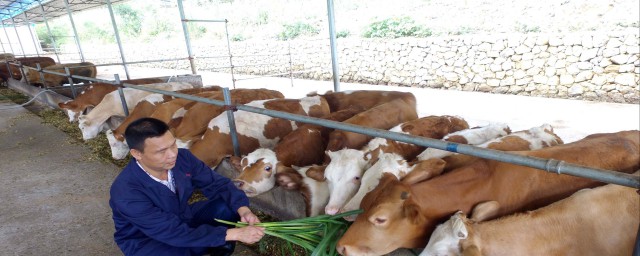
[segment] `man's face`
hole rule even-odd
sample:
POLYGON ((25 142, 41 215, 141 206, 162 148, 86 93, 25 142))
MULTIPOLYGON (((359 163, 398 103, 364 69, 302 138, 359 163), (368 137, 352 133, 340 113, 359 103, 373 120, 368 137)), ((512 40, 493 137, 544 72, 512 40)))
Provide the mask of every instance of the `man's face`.
POLYGON ((138 160, 143 167, 149 171, 163 172, 172 168, 175 166, 178 153, 178 150, 175 137, 170 132, 166 132, 165 134, 159 137, 147 138, 144 143, 144 148, 143 152, 139 151, 135 149, 131 149, 132 156, 138 160))

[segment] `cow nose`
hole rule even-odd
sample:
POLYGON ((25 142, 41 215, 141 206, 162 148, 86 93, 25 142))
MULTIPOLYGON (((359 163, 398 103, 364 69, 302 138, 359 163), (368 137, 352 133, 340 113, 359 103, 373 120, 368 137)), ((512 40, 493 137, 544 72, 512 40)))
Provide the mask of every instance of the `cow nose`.
POLYGON ((236 187, 238 188, 242 188, 244 186, 244 182, 240 180, 236 180, 233 182, 236 187))
POLYGON ((346 247, 340 245, 336 246, 336 248, 337 252, 341 255, 346 255, 346 247))
POLYGON ((338 213, 339 209, 336 207, 332 207, 334 206, 330 207, 328 205, 325 209, 326 214, 330 215, 334 215, 338 213))

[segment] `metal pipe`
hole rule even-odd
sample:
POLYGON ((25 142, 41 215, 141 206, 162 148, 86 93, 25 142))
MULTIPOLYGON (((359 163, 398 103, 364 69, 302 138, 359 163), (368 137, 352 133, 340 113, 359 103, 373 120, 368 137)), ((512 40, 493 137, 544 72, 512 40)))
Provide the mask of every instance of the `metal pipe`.
MULTIPOLYGON (((314 124, 337 129, 364 134, 369 136, 385 138, 402 142, 414 144, 425 147, 430 147, 484 158, 543 170, 560 174, 565 174, 580 177, 589 178, 603 182, 621 185, 636 188, 640 188, 640 178, 629 174, 594 168, 590 168, 552 159, 544 159, 535 157, 518 155, 506 152, 460 144, 406 134, 403 134, 380 129, 368 128, 350 124, 305 116, 242 105, 235 106, 239 110, 262 114, 274 117, 287 119, 299 122, 314 124)), ((222 106, 225 102, 197 97, 190 95, 133 85, 124 84, 125 87, 169 95, 176 97, 222 106)))
MULTIPOLYGON (((35 38, 33 34, 33 32, 29 23, 29 19, 28 18, 26 10, 24 13, 27 28, 28 28, 30 36, 31 36, 32 42, 33 42, 36 53, 37 56, 40 57, 39 51, 38 50, 39 48, 35 38)), ((22 4, 21 5, 22 7, 22 4)))
POLYGON ((8 43, 11 50, 11 51, 14 55, 15 57, 15 51, 14 51, 12 46, 11 41, 7 32, 4 20, 2 22, 2 26, 5 33, 5 35, 7 38, 8 43))
POLYGON ((52 41, 54 49, 54 53, 56 56, 57 62, 60 63, 60 59, 58 54, 58 50, 57 43, 54 36, 52 35, 48 21, 48 20, 46 17, 45 11, 41 1, 38 1, 39 5, 41 9, 41 15, 45 23, 47 30, 49 36, 52 41))
POLYGON ((179 11, 183 29, 188 55, 188 59, 189 59, 192 72, 192 74, 197 74, 197 71, 195 62, 191 47, 190 36, 188 28, 186 19, 185 18, 184 10, 182 2, 182 0, 177 0, 178 4, 179 11))
POLYGON ((65 7, 68 14, 73 31, 75 39, 76 44, 78 48, 80 57, 81 57, 81 62, 85 62, 85 60, 81 46, 79 38, 77 32, 75 24, 73 18, 71 8, 70 10, 68 0, 64 0, 65 7))
POLYGON ((0 37, 0 45, 2 48, 3 52, 7 53, 5 52, 7 52, 4 47, 4 43, 1 39, 0 37))
POLYGON ((234 67, 232 59, 233 59, 233 54, 232 56, 231 49, 229 36, 228 27, 228 21, 229 20, 225 19, 225 30, 227 42, 228 52, 229 56, 230 68, 230 72, 232 80, 232 84, 234 89, 236 88, 236 81, 234 73, 234 67))
POLYGON ((131 79, 130 78, 130 77, 124 53, 122 46, 121 41, 114 14, 112 7, 112 5, 110 0, 106 0, 111 19, 112 24, 119 49, 121 56, 122 62, 127 80, 131 79))
POLYGON ((291 72, 279 73, 278 74, 262 75, 253 77, 243 78, 239 78, 235 81, 248 80, 263 78, 268 77, 273 77, 285 75, 292 73, 293 74, 305 73, 307 72, 318 71, 318 69, 313 69, 311 70, 307 70, 291 72))
MULTIPOLYGON (((126 100, 122 86, 118 86, 118 90, 122 105, 125 115, 125 116, 129 116, 129 112, 126 100)), ((121 82, 118 74, 114 74, 114 79, 117 84, 120 84, 121 82)))
POLYGON ((231 66, 232 68, 245 67, 263 66, 276 65, 282 64, 286 64, 289 62, 279 62, 275 63, 263 63, 249 64, 243 65, 231 66))
POLYGON ((293 87, 293 70, 292 63, 291 46, 290 41, 286 41, 288 42, 288 46, 289 64, 289 75, 290 79, 291 87, 293 87))
POLYGON ((68 82, 71 88, 73 97, 75 99, 77 97, 76 88, 75 88, 73 79, 71 74, 70 71, 69 67, 64 67, 65 72, 67 76, 68 82))
POLYGON ((24 49, 20 38, 19 33, 16 26, 14 17, 11 17, 11 18, 16 36, 18 40, 19 45, 22 52, 23 57, 26 57, 24 49))
MULTIPOLYGON (((164 59, 152 60, 138 61, 130 62, 126 62, 126 64, 136 64, 147 63, 160 62, 173 61, 182 60, 186 60, 186 58, 175 58, 171 59, 164 59)), ((106 63, 108 64, 104 64, 92 65, 97 67, 100 66, 107 66, 122 65, 122 63, 106 63)))
POLYGON ((226 20, 216 20, 200 19, 182 19, 182 21, 187 22, 217 22, 221 23, 222 22, 226 22, 226 20))
POLYGON ((333 0, 327 0, 327 7, 328 15, 329 29, 330 39, 331 51, 332 67, 333 75, 334 91, 336 92, 340 91, 340 76, 338 64, 337 54, 336 37, 335 26, 334 11, 334 7, 333 0))
MULTIPOLYGON (((40 80, 44 88, 46 88, 46 81, 44 77, 44 73, 42 72, 42 68, 40 64, 41 63, 36 63, 36 67, 38 72, 39 72, 40 80)), ((29 81, 28 81, 25 73, 25 79, 29 84, 29 81)))
POLYGON ((228 87, 224 87, 223 90, 224 102, 230 130, 230 134, 232 142, 235 157, 236 156, 241 156, 237 132, 235 124, 234 111, 233 106, 231 100, 230 92, 228 87))

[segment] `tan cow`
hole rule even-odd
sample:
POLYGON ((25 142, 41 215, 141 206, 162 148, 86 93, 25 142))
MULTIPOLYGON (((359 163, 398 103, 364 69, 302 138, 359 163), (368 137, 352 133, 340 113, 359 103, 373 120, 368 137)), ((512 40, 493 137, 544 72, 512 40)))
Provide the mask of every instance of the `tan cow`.
MULTIPOLYGON (((485 126, 472 128, 455 132, 447 135, 442 138, 443 141, 452 142, 461 144, 478 145, 484 143, 493 139, 501 137, 511 133, 511 131, 507 124, 501 123, 491 123, 485 126)), ((417 156, 418 160, 424 160, 432 158, 442 158, 454 154, 454 152, 447 151, 434 148, 428 148, 417 156)))
MULTIPOLYGON (((408 92, 388 91, 359 90, 350 91, 332 92, 330 91, 320 96, 326 99, 332 112, 334 112, 352 107, 356 107, 366 109, 370 109, 378 105, 389 102, 396 99, 409 99, 414 97, 412 93, 408 92)), ((317 95, 316 93, 312 93, 307 96, 313 96, 317 95)), ((415 106, 415 98, 413 103, 415 106)))
MULTIPOLYGON (((272 148, 286 135, 297 128, 298 123, 280 118, 276 118, 264 115, 245 111, 235 112, 236 129, 240 146, 240 153, 244 155, 249 153, 258 148, 272 148)), ((223 158, 234 154, 231 140, 230 131, 227 115, 223 113, 211 120, 206 131, 200 140, 196 141, 190 148, 193 154, 210 167, 217 166, 223 158)), ((313 117, 320 117, 329 114, 329 108, 324 98, 317 96, 298 99, 278 99, 253 101, 245 105, 249 106, 313 117)))
MULTIPOLYGON (((251 197, 267 192, 274 187, 276 182, 275 175, 281 171, 288 170, 292 173, 298 173, 290 170, 292 166, 305 166, 313 164, 320 164, 324 158, 324 152, 328 139, 329 134, 333 129, 322 126, 310 124, 305 124, 288 134, 277 144, 273 150, 266 148, 261 148, 257 149, 241 159, 233 155, 230 160, 235 169, 240 172, 240 175, 234 179, 234 184, 251 197)), ((324 119, 335 121, 343 121, 363 111, 364 109, 354 108, 347 109, 334 112, 322 117, 324 119)))
POLYGON ((469 256, 492 255, 498 256, 525 255, 600 256, 605 255, 632 255, 638 227, 640 223, 640 196, 636 193, 636 189, 612 184, 600 187, 581 190, 569 197, 534 211, 507 216, 496 220, 478 223, 497 210, 499 204, 493 201, 475 206, 471 220, 467 219, 464 213, 460 211, 455 214, 446 222, 438 226, 431 236, 427 246, 420 256, 453 256, 464 255, 469 256))
POLYGON ((288 168, 275 174, 275 177, 279 186, 287 190, 299 191, 302 195, 306 205, 305 212, 307 217, 316 216, 322 214, 325 206, 329 199, 329 191, 327 183, 323 181, 317 181, 306 176, 307 169, 317 167, 314 165, 312 166, 288 168))
MULTIPOLYGON (((117 90, 117 86, 105 83, 93 83, 81 91, 75 99, 58 103, 58 106, 68 115, 70 123, 77 121, 79 115, 83 113, 85 110, 89 111, 101 102, 105 95, 113 91, 117 90)), ((150 78, 140 79, 125 80, 122 82, 136 85, 160 83, 164 82, 164 79, 150 78)))
MULTIPOLYGON (((83 62, 79 63, 68 63, 52 65, 42 69, 49 71, 61 73, 65 73, 64 67, 68 67, 71 75, 83 76, 84 77, 95 78, 97 74, 96 68, 94 63, 89 62, 83 62)), ((44 84, 40 78, 40 72, 35 71, 28 68, 24 68, 25 78, 30 84, 34 84, 43 85, 45 88, 48 87, 60 86, 68 82, 68 78, 64 76, 57 75, 55 74, 43 73, 44 79, 44 84)), ((85 80, 77 78, 73 78, 74 83, 86 82, 85 80)))
MULTIPOLYGON (((37 67, 36 63, 39 63, 41 68, 43 68, 57 64, 52 58, 48 57, 23 57, 15 58, 11 57, 10 60, 15 64, 22 64, 23 66, 27 66, 36 68, 37 67)), ((1 63, 0 68, 0 77, 6 82, 11 75, 9 75, 9 70, 12 74, 13 78, 16 80, 22 80, 22 74, 20 71, 20 66, 16 65, 9 65, 9 69, 8 71, 6 63, 1 63)))
MULTIPOLYGON (((385 174, 376 188, 365 196, 361 204, 364 213, 360 214, 338 242, 337 251, 343 255, 382 255, 401 247, 410 248, 420 248, 425 246, 431 233, 439 222, 444 220, 457 211, 469 212, 474 205, 488 201, 497 201, 500 205, 500 209, 495 216, 504 216, 515 212, 536 209, 569 196, 576 191, 585 188, 593 187, 603 184, 593 180, 566 175, 559 175, 527 167, 484 159, 476 161, 471 164, 423 182, 417 179, 406 182, 399 181, 394 175, 385 174)), ((630 173, 640 169, 640 130, 605 134, 595 134, 575 142, 533 151, 513 152, 519 155, 558 160, 589 167, 630 173)))

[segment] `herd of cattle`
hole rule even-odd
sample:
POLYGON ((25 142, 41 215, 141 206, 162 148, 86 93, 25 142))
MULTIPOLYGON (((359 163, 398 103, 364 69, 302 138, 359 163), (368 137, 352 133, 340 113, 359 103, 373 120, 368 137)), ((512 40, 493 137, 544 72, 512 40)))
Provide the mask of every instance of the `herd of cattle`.
MULTIPOLYGON (((43 70, 61 73, 66 73, 65 67, 69 69, 70 74, 84 77, 95 78, 97 74, 96 66, 91 62, 71 63, 58 64, 51 57, 26 57, 16 58, 11 54, 0 54, 0 74, 3 84, 7 79, 12 77, 17 80, 22 80, 30 84, 47 88, 52 87, 61 86, 69 82, 67 77, 48 73, 43 73, 44 82, 40 76, 40 72, 26 67, 37 68, 38 63, 43 70), (24 66, 21 70, 20 65, 24 66)), ((88 82, 82 79, 72 78, 74 83, 88 82)))
MULTIPOLYGON (((105 131, 115 159, 123 159, 129 151, 123 136, 125 127, 134 120, 147 115, 167 122, 181 147, 190 149, 193 154, 212 168, 228 157, 239 174, 233 183, 251 197, 267 192, 276 186, 300 192, 305 198, 307 215, 334 214, 360 208, 365 211, 352 219, 353 223, 338 242, 337 251, 343 255, 382 255, 399 248, 426 248, 421 255, 630 255, 640 221, 640 200, 634 189, 613 185, 599 187, 602 183, 588 179, 548 173, 531 168, 379 138, 242 111, 234 112, 242 157, 234 157, 229 126, 223 107, 128 88, 124 89, 127 105, 132 111, 126 117, 118 93, 112 85, 95 83, 87 87, 76 99, 58 104, 67 113, 71 122, 77 122, 86 141, 105 131)), ((594 134, 575 142, 564 144, 548 123, 522 131, 511 131, 507 124, 497 123, 472 128, 464 119, 454 116, 417 116, 415 95, 406 92, 362 91, 315 93, 299 99, 285 99, 281 92, 264 89, 233 89, 231 93, 232 103, 257 107, 447 141, 541 158, 550 158, 590 167, 632 173, 640 169, 640 131, 624 131, 607 134, 594 134)), ((219 86, 196 88, 187 83, 162 83, 153 79, 141 79, 127 82, 218 100, 224 99, 219 86)))
MULTIPOLYGON (((224 107, 128 88, 124 89, 126 104, 133 111, 126 117, 116 86, 95 82, 85 88, 75 100, 58 103, 73 123, 77 121, 86 141, 105 131, 115 159, 125 158, 129 151, 123 136, 126 125, 141 117, 155 117, 168 123, 180 146, 188 149, 209 166, 215 167, 227 156, 239 175, 233 183, 251 197, 267 192, 276 186, 300 192, 305 199, 307 215, 332 214, 363 208, 363 213, 348 219, 354 222, 338 242, 337 251, 343 255, 382 255, 399 248, 425 248, 422 255, 631 255, 640 221, 640 198, 634 189, 615 185, 605 185, 589 179, 553 174, 529 168, 411 144, 241 111, 234 113, 242 158, 234 156, 229 127, 224 107)), ((548 124, 513 133, 505 123, 497 123, 471 128, 463 118, 452 116, 417 116, 415 95, 403 92, 359 91, 315 94, 299 99, 285 99, 281 92, 264 89, 235 89, 230 91, 233 103, 286 112, 458 143, 541 158, 551 158, 585 166, 629 173, 640 170, 640 131, 625 131, 607 134, 595 134, 565 145, 548 124)), ((39 63, 42 69, 64 73, 67 66, 72 75, 96 78, 96 67, 90 62, 59 64, 49 57, 24 57, 0 56, 5 61, 32 67, 39 63)), ((189 83, 165 83, 159 78, 127 80, 123 82, 183 93, 216 100, 224 100, 220 87, 195 88, 189 83)), ((63 76, 44 74, 42 82, 39 72, 18 66, 1 64, 0 75, 5 82, 9 77, 45 87, 61 86, 69 81, 63 76)))

